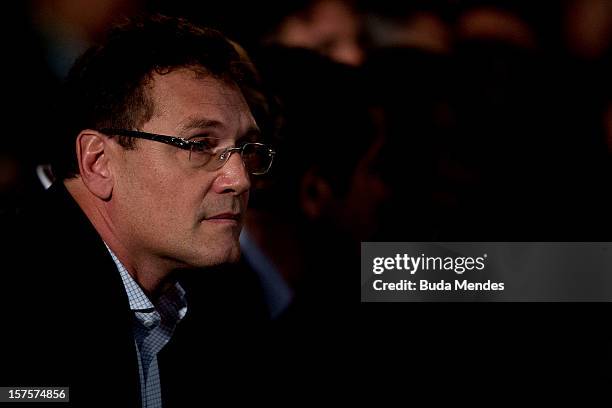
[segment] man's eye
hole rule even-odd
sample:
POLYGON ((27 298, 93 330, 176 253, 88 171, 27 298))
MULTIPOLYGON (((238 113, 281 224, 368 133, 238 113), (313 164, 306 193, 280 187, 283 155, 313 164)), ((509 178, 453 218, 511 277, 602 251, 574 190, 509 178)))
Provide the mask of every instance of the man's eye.
POLYGON ((199 139, 195 140, 190 140, 192 143, 192 151, 206 153, 212 153, 217 146, 218 145, 218 141, 214 139, 199 139))

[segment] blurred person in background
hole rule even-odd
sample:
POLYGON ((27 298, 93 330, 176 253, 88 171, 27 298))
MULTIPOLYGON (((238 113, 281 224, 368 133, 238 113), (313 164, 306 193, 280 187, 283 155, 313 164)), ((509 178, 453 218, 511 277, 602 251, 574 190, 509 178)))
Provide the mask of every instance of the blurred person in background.
POLYGON ((320 53, 335 61, 350 65, 359 65, 363 62, 364 56, 362 17, 351 0, 301 0, 280 8, 282 16, 263 39, 264 43, 311 49, 320 53))
POLYGON ((252 209, 248 213, 242 240, 245 259, 255 268, 271 270, 284 281, 285 307, 291 303, 286 319, 308 316, 322 318, 338 315, 337 308, 350 307, 345 297, 348 293, 341 289, 348 277, 345 273, 358 266, 360 243, 374 237, 378 229, 381 213, 388 198, 388 187, 380 173, 384 136, 368 101, 367 90, 358 71, 307 50, 281 47, 271 47, 258 54, 255 60, 268 91, 277 101, 277 114, 281 117, 277 134, 279 157, 267 183, 252 192, 252 209))
POLYGON ((258 47, 272 44, 311 49, 339 62, 351 65, 358 65, 363 61, 364 55, 363 19, 357 0, 295 0, 291 1, 265 0, 257 2, 250 2, 242 0, 230 0, 223 2, 210 3, 185 0, 166 1, 162 0, 154 0, 152 2, 158 11, 173 15, 189 16, 200 23, 223 31, 232 39, 244 46, 250 52, 254 52, 258 47))
POLYGON ((452 48, 453 36, 452 27, 449 21, 449 8, 445 1, 413 1, 409 2, 385 1, 369 2, 364 0, 359 3, 363 8, 365 16, 365 28, 369 45, 373 49, 386 48, 405 48, 418 49, 434 53, 449 53, 452 48))
POLYGON ((524 48, 533 48, 537 46, 537 40, 533 29, 520 13, 522 9, 520 5, 514 6, 512 2, 476 1, 472 3, 466 2, 456 18, 455 27, 455 35, 459 41, 474 39, 479 40, 487 40, 499 43, 505 43, 524 48))
POLYGON ((353 381, 338 384, 337 377, 352 378, 359 373, 360 359, 355 359, 349 344, 358 340, 360 317, 355 282, 360 260, 360 243, 376 237, 390 197, 388 181, 383 177, 385 138, 376 109, 369 101, 368 89, 359 70, 333 61, 310 50, 294 48, 273 47, 260 51, 254 58, 268 93, 274 100, 271 111, 277 125, 274 141, 278 154, 270 175, 254 186, 241 240, 243 267, 259 275, 272 323, 266 346, 274 384, 299 396, 318 395, 345 395, 353 381), (316 383, 303 382, 301 374, 316 372, 316 383))

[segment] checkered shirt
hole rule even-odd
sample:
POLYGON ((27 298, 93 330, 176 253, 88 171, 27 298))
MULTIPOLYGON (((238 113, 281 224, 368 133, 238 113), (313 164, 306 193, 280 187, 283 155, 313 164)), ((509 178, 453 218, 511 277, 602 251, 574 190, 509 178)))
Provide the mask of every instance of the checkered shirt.
POLYGON ((138 361, 141 390, 142 408, 162 408, 160 376, 158 368, 157 355, 169 341, 178 323, 183 319, 187 312, 187 306, 184 289, 177 282, 168 290, 162 294, 155 304, 152 303, 113 252, 107 247, 116 265, 128 296, 130 307, 134 314, 133 327, 134 338, 138 353, 137 359, 138 361))

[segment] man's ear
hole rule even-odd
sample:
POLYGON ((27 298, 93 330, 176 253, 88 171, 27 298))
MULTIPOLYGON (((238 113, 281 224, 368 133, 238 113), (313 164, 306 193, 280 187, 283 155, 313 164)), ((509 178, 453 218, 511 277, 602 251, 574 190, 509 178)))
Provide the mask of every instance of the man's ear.
POLYGON ((111 155, 108 137, 94 130, 87 129, 82 131, 77 137, 76 144, 77 156, 80 174, 81 179, 90 192, 102 200, 106 200, 110 199, 112 192, 114 183, 110 160, 111 155))
POLYGON ((300 191, 300 205, 307 218, 311 220, 316 220, 322 218, 329 210, 334 201, 334 195, 332 189, 327 180, 320 176, 316 170, 310 168, 304 175, 301 182, 300 191))

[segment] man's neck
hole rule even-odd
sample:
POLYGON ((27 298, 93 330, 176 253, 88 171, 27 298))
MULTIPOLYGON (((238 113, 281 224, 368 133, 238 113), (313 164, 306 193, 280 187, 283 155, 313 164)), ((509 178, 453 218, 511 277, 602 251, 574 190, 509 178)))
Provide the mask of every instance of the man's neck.
POLYGON ((78 177, 73 179, 65 180, 63 184, 85 214, 102 239, 123 265, 134 280, 138 283, 149 298, 153 302, 174 283, 173 273, 176 268, 170 262, 144 254, 141 248, 130 248, 128 239, 121 239, 119 229, 115 227, 112 217, 108 209, 109 205, 92 194, 78 177))

